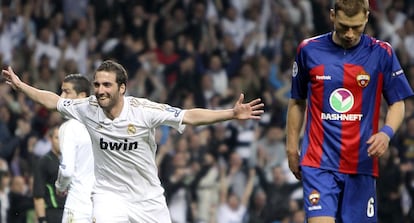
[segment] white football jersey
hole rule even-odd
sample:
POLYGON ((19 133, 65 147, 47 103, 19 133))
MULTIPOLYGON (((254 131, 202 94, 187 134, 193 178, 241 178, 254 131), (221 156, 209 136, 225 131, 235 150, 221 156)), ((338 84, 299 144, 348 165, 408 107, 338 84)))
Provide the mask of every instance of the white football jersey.
POLYGON ((57 106, 58 111, 70 118, 74 118, 82 122, 88 130, 92 140, 95 166, 95 175, 96 181, 93 193, 115 193, 121 195, 127 199, 132 201, 136 201, 150 199, 162 195, 164 191, 159 180, 157 167, 155 161, 156 147, 155 136, 156 128, 161 125, 171 126, 181 132, 186 128, 182 123, 183 116, 185 111, 165 104, 156 103, 143 98, 127 97, 124 98, 124 106, 119 117, 112 120, 106 117, 103 111, 98 104, 95 95, 88 98, 82 99, 60 99, 57 106))
POLYGON ((59 168, 58 178, 56 183, 57 187, 65 189, 69 187, 69 190, 65 204, 65 207, 74 210, 81 212, 92 213, 92 205, 91 196, 94 179, 93 155, 91 139, 87 130, 83 124, 74 119, 70 119, 61 125, 59 129, 59 141, 62 158, 59 168))

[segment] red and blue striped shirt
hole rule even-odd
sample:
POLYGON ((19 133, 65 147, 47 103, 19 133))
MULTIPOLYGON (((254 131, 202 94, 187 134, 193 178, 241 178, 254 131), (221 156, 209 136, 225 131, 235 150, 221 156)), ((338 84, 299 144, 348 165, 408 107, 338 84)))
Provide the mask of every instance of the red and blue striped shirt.
POLYGON ((387 43, 366 35, 362 35, 361 40, 355 47, 345 49, 334 43, 332 39, 332 32, 312 38, 304 40, 298 47, 292 75, 292 82, 291 97, 295 99, 307 99, 307 106, 305 132, 302 143, 301 154, 301 165, 326 169, 351 174, 365 174, 378 176, 378 159, 369 157, 367 151, 369 145, 366 142, 372 134, 378 132, 382 95, 389 105, 413 95, 413 92, 398 61, 397 57, 391 46, 387 43))

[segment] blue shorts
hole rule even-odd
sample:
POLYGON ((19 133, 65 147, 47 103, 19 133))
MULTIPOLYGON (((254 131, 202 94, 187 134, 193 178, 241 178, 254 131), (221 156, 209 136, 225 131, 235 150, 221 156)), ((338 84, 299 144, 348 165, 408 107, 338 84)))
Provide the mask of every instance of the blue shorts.
POLYGON ((335 218, 337 223, 352 223, 356 222, 373 223, 377 222, 376 180, 373 176, 357 174, 345 174, 333 171, 303 166, 302 167, 302 175, 304 195, 304 206, 307 218, 323 216, 330 216, 335 218))

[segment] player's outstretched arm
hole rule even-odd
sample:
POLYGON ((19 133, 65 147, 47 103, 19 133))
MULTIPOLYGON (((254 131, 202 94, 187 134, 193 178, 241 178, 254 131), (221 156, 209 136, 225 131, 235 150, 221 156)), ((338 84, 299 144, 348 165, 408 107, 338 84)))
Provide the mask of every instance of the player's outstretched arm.
POLYGON ((256 99, 251 101, 247 103, 243 103, 244 97, 242 93, 232 109, 219 110, 203 109, 198 108, 192 109, 187 110, 184 116, 183 120, 183 124, 196 125, 201 125, 210 124, 222 121, 230 120, 235 119, 241 120, 250 119, 254 119, 258 120, 264 112, 263 108, 265 104, 261 103, 261 99, 256 99))
POLYGON ((21 81, 17 75, 14 72, 10 66, 9 66, 7 70, 2 70, 2 76, 6 79, 6 83, 7 83, 13 87, 13 89, 21 91, 34 101, 46 107, 46 108, 56 110, 57 106, 57 103, 60 97, 56 94, 52 92, 38 89, 31 86, 21 81))

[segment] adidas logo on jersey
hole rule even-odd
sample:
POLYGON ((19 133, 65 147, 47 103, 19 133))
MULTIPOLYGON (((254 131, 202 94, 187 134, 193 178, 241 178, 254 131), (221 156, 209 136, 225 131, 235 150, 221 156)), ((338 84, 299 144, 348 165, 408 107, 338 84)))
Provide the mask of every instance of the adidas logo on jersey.
POLYGON ((99 144, 101 149, 104 150, 108 150, 106 149, 113 150, 125 150, 123 151, 130 150, 134 150, 138 148, 138 142, 128 142, 128 140, 124 138, 124 142, 107 142, 102 138, 100 138, 100 142, 99 144))

